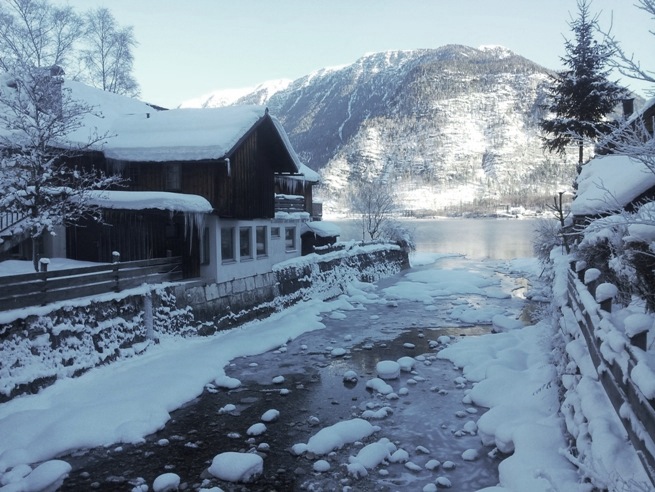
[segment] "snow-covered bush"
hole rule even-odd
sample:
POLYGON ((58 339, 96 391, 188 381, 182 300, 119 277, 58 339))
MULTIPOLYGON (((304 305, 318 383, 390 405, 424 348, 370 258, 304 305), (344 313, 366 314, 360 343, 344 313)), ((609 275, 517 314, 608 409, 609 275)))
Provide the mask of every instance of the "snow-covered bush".
POLYGON ((617 286, 619 290, 617 301, 625 305, 629 304, 631 295, 635 295, 643 299, 650 311, 655 311, 655 202, 647 202, 642 204, 635 213, 624 212, 592 221, 580 231, 582 238, 574 252, 579 260, 585 261, 588 267, 599 269, 602 273, 600 281, 609 282, 617 286))
POLYGON ((389 241, 397 244, 402 248, 404 248, 409 251, 415 251, 416 249, 414 234, 411 230, 399 222, 390 220, 383 225, 381 235, 382 238, 389 241))
POLYGON ((553 219, 542 219, 537 221, 534 232, 533 249, 535 255, 543 265, 547 264, 550 260, 550 254, 553 248, 563 246, 563 243, 560 223, 553 219))

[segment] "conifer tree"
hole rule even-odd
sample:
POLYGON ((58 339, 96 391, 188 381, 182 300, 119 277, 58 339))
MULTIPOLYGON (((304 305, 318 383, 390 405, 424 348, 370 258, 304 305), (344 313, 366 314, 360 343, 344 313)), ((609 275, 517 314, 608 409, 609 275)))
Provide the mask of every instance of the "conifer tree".
POLYGON ((598 42, 594 38, 597 26, 597 16, 593 16, 590 11, 590 0, 578 0, 578 17, 569 23, 574 39, 565 41, 565 56, 560 58, 567 69, 552 76, 552 85, 548 88, 549 103, 544 107, 553 114, 541 121, 541 128, 548 134, 544 139, 544 146, 549 152, 564 153, 570 144, 577 144, 579 149, 579 167, 583 162, 583 141, 595 141, 612 130, 612 123, 606 119, 621 99, 627 97, 628 91, 609 79, 609 61, 613 53, 607 44, 598 42))

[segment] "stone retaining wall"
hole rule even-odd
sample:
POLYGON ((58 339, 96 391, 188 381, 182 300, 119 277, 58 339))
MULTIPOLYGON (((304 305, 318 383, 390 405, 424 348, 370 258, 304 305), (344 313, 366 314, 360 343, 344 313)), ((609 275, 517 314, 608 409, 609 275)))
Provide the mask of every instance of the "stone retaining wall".
POLYGON ((137 355, 164 336, 187 336, 207 335, 280 310, 304 299, 330 299, 345 292, 346 286, 353 281, 372 281, 395 274, 408 266, 407 253, 395 247, 387 245, 350 251, 340 251, 323 256, 311 255, 277 265, 273 272, 217 284, 202 284, 190 282, 158 287, 144 286, 124 293, 71 302, 43 313, 28 315, 0 325, 0 403, 21 394, 33 393, 61 378, 75 377, 96 366, 137 355))

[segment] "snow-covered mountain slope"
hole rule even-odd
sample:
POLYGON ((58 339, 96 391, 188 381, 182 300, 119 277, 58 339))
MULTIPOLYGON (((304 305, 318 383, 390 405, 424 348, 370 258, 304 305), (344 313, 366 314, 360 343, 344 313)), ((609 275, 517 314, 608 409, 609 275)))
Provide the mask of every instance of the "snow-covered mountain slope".
POLYGON ((409 209, 438 209, 449 205, 487 202, 529 204, 527 198, 536 194, 550 195, 573 181, 575 164, 542 152, 538 122, 543 116, 541 107, 548 70, 502 47, 487 46, 477 49, 455 44, 436 49, 397 51, 368 54, 348 66, 320 70, 296 80, 271 96, 267 103, 272 113, 281 119, 301 160, 321 173, 324 185, 321 195, 328 198, 327 208, 336 207, 360 178, 380 177, 393 182, 400 195, 403 207, 409 209))
POLYGON ((266 105, 271 96, 278 92, 287 88, 293 81, 289 79, 280 79, 264 82, 254 87, 218 90, 202 96, 182 102, 179 107, 182 108, 212 108, 236 105, 266 105))

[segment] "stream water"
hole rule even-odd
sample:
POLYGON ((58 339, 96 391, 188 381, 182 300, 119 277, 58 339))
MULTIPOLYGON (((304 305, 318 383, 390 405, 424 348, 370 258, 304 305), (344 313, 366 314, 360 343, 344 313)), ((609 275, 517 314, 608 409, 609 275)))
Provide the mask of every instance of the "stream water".
POLYGON ((407 272, 377 282, 375 291, 381 301, 362 305, 355 303, 352 310, 334 312, 323 319, 324 329, 304 334, 278 350, 252 357, 236 359, 226 369, 227 375, 239 379, 242 385, 232 391, 208 385, 202 395, 171 414, 171 419, 164 428, 137 445, 117 445, 81 451, 62 457, 74 467, 61 491, 96 490, 131 490, 140 485, 151 485, 156 477, 167 472, 177 473, 182 479, 181 491, 217 487, 225 491, 325 491, 340 490, 373 491, 418 490, 440 477, 450 480, 454 490, 475 490, 498 483, 497 468, 500 458, 482 445, 477 435, 463 431, 465 424, 476 421, 486 410, 462 402, 471 383, 458 379, 462 374, 448 362, 436 358, 440 337, 446 335, 454 339, 488 333, 490 325, 459 325, 446 314, 458 305, 467 304, 484 309, 493 304, 518 313, 527 306, 522 294, 526 280, 499 273, 495 262, 474 262, 461 258, 446 258, 426 268, 468 268, 499 276, 510 298, 477 296, 445 297, 429 308, 422 303, 403 300, 390 302, 384 299, 384 289, 402 281, 407 272), (349 445, 325 457, 332 467, 325 473, 313 472, 313 464, 317 457, 293 455, 290 450, 294 444, 305 442, 320 429, 340 421, 358 417, 367 409, 377 410, 384 407, 392 409, 385 419, 371 421, 381 429, 362 444, 349 445), (385 437, 409 453, 409 460, 419 467, 412 471, 402 463, 394 463, 371 470, 368 476, 358 480, 348 475, 346 468, 349 456, 356 455, 362 445, 385 437), (264 472, 255 483, 237 484, 223 482, 211 476, 207 470, 214 456, 224 451, 257 452, 264 458, 264 472), (391 401, 366 387, 366 381, 376 376, 376 363, 382 360, 396 360, 404 355, 418 359, 415 369, 389 384, 403 396, 391 401), (248 427, 260 421, 263 413, 271 409, 279 410, 280 419, 267 424, 267 431, 258 436, 247 436, 248 427), (455 469, 429 471, 424 464, 435 459, 441 462, 453 461, 455 469), (343 373, 353 369, 360 377, 356 385, 343 383, 343 373), (462 452, 475 449, 480 458, 473 461, 463 460, 462 452), (272 382, 277 375, 284 378, 282 385, 272 382), (334 356, 334 348, 343 348, 343 355, 334 356), (234 405, 234 411, 221 412, 227 405, 234 405))

